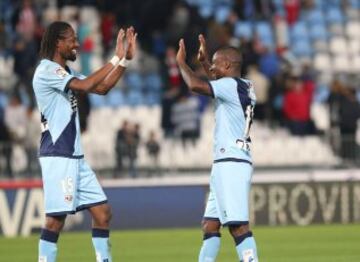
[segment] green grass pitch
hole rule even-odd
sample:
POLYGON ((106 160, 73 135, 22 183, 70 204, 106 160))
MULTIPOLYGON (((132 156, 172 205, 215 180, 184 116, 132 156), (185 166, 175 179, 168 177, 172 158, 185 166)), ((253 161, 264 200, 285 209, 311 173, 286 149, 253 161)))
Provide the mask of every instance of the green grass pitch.
MULTIPOLYGON (((254 227, 253 231, 256 237, 260 262, 310 262, 314 261, 319 262, 355 262, 360 261, 360 224, 354 225, 323 225, 303 227, 288 226, 284 227, 254 227)), ((199 229, 163 229, 157 230, 116 231, 111 233, 113 261, 126 262, 138 262, 142 261, 153 262, 184 262, 197 261, 198 252, 201 244, 202 235, 199 229)), ((59 240, 58 262, 95 261, 94 253, 92 248, 90 232, 64 233, 59 240)), ((0 237, 0 261, 12 261, 19 262, 36 261, 38 235, 25 238, 6 238, 0 237)), ((233 242, 227 231, 223 229, 221 249, 217 261, 222 262, 238 261, 233 242)))

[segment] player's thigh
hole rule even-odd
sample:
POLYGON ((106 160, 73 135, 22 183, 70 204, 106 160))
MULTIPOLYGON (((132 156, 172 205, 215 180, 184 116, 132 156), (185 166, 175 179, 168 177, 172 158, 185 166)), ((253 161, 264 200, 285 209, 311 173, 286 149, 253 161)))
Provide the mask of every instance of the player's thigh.
POLYGON ((42 173, 45 207, 46 214, 51 215, 55 215, 59 213, 70 213, 75 210, 76 202, 77 183, 78 167, 78 160, 60 157, 41 157, 40 162, 42 173))
POLYGON ((217 204, 214 193, 213 192, 210 185, 210 190, 208 196, 205 208, 203 219, 204 220, 208 221, 209 220, 219 221, 219 218, 217 204))
POLYGON ((79 163, 79 172, 77 192, 77 211, 84 209, 89 209, 89 208, 107 203, 107 198, 94 172, 86 162, 84 159, 81 159, 79 163))
POLYGON ((244 222, 249 220, 249 196, 251 185, 251 180, 253 168, 248 163, 236 162, 222 162, 214 164, 213 173, 211 182, 217 204, 220 219, 223 224, 234 222, 244 222))

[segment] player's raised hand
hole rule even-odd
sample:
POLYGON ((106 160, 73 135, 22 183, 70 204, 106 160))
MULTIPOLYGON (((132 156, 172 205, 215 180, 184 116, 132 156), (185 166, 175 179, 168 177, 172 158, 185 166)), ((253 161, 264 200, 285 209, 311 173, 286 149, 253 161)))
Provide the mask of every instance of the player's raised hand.
POLYGON ((125 52, 124 41, 125 33, 124 29, 121 28, 118 33, 117 40, 116 44, 115 55, 119 57, 119 59, 121 59, 125 56, 125 52))
POLYGON ((199 41, 199 48, 197 57, 200 63, 201 62, 207 61, 208 57, 208 53, 206 43, 206 41, 203 35, 201 33, 198 37, 199 41))
POLYGON ((185 44, 183 39, 180 39, 179 43, 179 47, 176 57, 176 61, 177 59, 178 64, 183 63, 185 62, 186 58, 186 53, 185 44))
POLYGON ((127 27, 126 34, 127 47, 126 52, 126 59, 130 60, 134 57, 136 50, 137 33, 135 33, 135 30, 132 26, 128 28, 127 27))

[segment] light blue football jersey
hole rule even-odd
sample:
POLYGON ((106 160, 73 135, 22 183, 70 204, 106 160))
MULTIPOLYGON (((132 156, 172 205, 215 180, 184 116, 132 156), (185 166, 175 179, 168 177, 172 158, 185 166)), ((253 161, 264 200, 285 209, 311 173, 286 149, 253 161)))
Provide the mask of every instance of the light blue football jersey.
POLYGON ((214 142, 214 160, 217 161, 230 158, 244 160, 251 162, 250 150, 245 150, 239 147, 236 142, 238 140, 250 142, 249 132, 253 115, 253 111, 256 101, 253 85, 251 81, 239 78, 225 77, 217 80, 210 81, 210 85, 215 103, 215 119, 214 142))
POLYGON ((73 78, 85 78, 85 76, 79 74, 69 68, 64 68, 57 63, 44 58, 37 67, 33 79, 33 87, 38 107, 41 114, 41 119, 43 130, 40 145, 39 156, 55 156, 73 158, 83 158, 83 152, 80 139, 80 129, 76 98, 72 90, 68 88, 68 85, 73 78))

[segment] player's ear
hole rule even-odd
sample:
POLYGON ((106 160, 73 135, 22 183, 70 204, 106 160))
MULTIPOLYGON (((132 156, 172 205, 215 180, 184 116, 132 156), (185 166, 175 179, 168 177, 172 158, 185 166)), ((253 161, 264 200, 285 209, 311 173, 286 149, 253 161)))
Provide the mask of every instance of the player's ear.
POLYGON ((231 62, 229 61, 224 61, 224 66, 226 70, 229 70, 231 67, 231 62))

